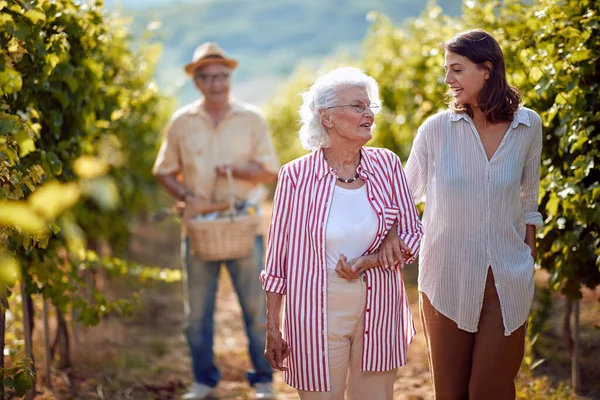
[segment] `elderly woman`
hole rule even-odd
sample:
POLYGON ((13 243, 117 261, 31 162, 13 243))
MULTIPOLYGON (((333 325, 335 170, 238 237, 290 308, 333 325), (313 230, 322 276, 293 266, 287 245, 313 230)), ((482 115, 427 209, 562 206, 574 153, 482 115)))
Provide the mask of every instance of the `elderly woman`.
POLYGON ((379 109, 378 86, 374 79, 355 68, 339 68, 321 76, 303 96, 300 137, 304 147, 313 152, 281 167, 274 201, 267 248, 265 269, 261 274, 261 281, 267 294, 267 340, 265 354, 274 368, 285 371, 285 381, 297 389, 301 399, 343 399, 346 391, 349 399, 392 399, 396 368, 405 364, 407 348, 415 332, 399 266, 411 261, 419 246, 422 229, 398 156, 388 150, 364 147, 371 138, 375 112, 379 109), (379 267, 377 251, 382 240, 395 223, 406 257, 390 268, 379 267), (286 299, 283 336, 280 329, 280 313, 284 295, 286 299))

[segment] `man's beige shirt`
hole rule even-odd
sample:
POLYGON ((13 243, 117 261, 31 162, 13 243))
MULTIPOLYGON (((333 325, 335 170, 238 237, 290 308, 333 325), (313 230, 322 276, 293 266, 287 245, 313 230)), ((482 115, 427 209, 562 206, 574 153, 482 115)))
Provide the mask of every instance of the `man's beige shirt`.
MULTIPOLYGON (((199 198, 217 202, 228 201, 230 193, 226 177, 217 177, 215 170, 216 165, 227 163, 240 164, 256 162, 266 170, 276 174, 279 168, 278 160, 269 135, 268 127, 256 108, 248 104, 234 100, 230 101, 230 110, 216 127, 203 106, 203 101, 199 100, 180 109, 175 113, 167 125, 164 138, 153 169, 154 175, 164 175, 177 174, 180 181, 199 198)), ((235 200, 247 199, 253 191, 259 189, 261 185, 244 180, 235 179, 235 200)))

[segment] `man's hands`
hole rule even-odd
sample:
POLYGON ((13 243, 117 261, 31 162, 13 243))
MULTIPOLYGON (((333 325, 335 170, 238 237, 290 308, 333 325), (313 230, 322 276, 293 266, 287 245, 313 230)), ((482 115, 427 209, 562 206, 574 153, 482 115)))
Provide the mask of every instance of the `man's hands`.
POLYGON ((225 203, 212 203, 206 200, 202 200, 197 197, 177 179, 177 174, 171 174, 167 175, 158 175, 157 178, 160 183, 164 186, 171 195, 180 200, 175 203, 175 208, 178 213, 182 212, 187 219, 195 216, 198 214, 204 214, 219 211, 227 210, 230 206, 225 203))
POLYGON ((227 170, 229 170, 232 172, 232 176, 236 177, 236 173, 239 167, 231 163, 226 163, 224 164, 220 164, 215 167, 215 171, 218 176, 225 177, 226 175, 227 170))
POLYGON ((244 164, 236 164, 230 163, 217 165, 215 169, 217 176, 224 177, 228 168, 231 172, 233 177, 237 179, 241 179, 257 183, 272 183, 277 179, 277 174, 266 170, 260 164, 255 162, 244 164))
POLYGON ((229 209, 229 204, 222 202, 218 203, 214 203, 202 200, 192 195, 186 195, 185 200, 177 203, 176 208, 183 211, 186 218, 192 218, 199 214, 205 214, 217 211, 224 211, 229 209))
POLYGON ((283 338, 280 329, 267 329, 266 335, 265 356, 269 361, 272 367, 273 368, 282 371, 286 371, 289 369, 284 364, 284 360, 289 356, 290 352, 289 346, 283 338))
POLYGON ((403 268, 405 261, 412 256, 412 251, 398 236, 396 228, 396 224, 394 224, 385 238, 382 243, 377 254, 379 264, 385 268, 389 268, 393 266, 398 262, 400 262, 400 267, 403 268))

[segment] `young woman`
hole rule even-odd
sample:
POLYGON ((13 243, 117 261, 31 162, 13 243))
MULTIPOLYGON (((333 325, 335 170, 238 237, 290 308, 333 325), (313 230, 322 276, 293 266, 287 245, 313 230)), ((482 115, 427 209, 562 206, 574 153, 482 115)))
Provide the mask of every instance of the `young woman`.
MULTIPOLYGON (((484 30, 472 30, 458 35, 443 44, 445 51, 445 80, 452 98, 449 110, 430 117, 418 130, 406 167, 406 175, 415 200, 427 196, 423 220, 424 233, 419 262, 419 283, 421 314, 427 341, 431 373, 436 399, 515 399, 514 381, 524 354, 525 328, 534 293, 535 228, 543 223, 537 207, 542 136, 541 119, 535 112, 520 105, 520 92, 507 83, 503 54, 496 40, 484 30)), ((384 265, 393 259, 395 241, 386 239, 381 252, 384 265)))

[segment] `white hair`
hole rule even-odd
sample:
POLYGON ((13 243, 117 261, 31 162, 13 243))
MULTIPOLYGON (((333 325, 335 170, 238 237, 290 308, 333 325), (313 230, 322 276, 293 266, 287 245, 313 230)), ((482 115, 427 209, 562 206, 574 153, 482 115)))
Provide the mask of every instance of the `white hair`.
POLYGON ((360 69, 353 67, 343 67, 331 71, 320 76, 314 83, 307 92, 302 93, 303 103, 300 109, 300 116, 301 126, 299 135, 303 148, 307 150, 313 151, 330 146, 330 140, 329 136, 325 130, 320 117, 319 111, 333 106, 339 105, 339 93, 345 89, 352 87, 357 87, 366 89, 370 102, 380 105, 379 92, 378 85, 374 78, 368 75, 360 69))

